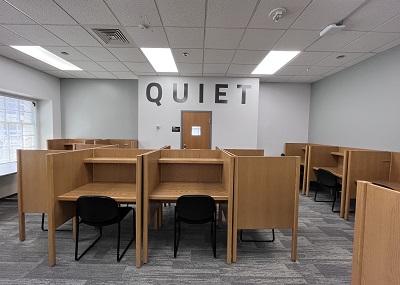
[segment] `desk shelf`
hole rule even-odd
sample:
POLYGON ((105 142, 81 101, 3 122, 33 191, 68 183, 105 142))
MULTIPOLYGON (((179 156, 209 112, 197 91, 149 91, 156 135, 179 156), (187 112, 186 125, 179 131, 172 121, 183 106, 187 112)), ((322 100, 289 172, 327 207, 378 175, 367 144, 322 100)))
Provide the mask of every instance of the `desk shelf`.
POLYGON ((84 163, 101 164, 136 164, 137 160, 136 158, 116 157, 94 157, 92 158, 88 158, 84 159, 84 163))
POLYGON ((338 152, 331 152, 331 155, 335 156, 344 157, 344 153, 338 152))
POLYGON ((76 201, 80 196, 87 195, 99 195, 106 196, 110 197, 114 199, 118 202, 125 203, 131 203, 136 201, 136 183, 89 183, 56 197, 60 201, 76 201))
POLYGON ((160 158, 159 160, 158 158, 158 163, 165 164, 220 164, 222 165, 223 164, 223 160, 222 159, 214 158, 160 158))
POLYGON ((343 176, 343 169, 335 167, 313 167, 314 170, 322 169, 332 173, 334 175, 338 177, 338 178, 342 178, 343 176))
POLYGON ((165 182, 160 184, 150 193, 149 197, 151 200, 168 201, 176 201, 177 198, 183 195, 194 195, 199 194, 204 195, 208 195, 212 197, 217 201, 227 201, 229 196, 228 192, 224 189, 223 184, 219 183, 208 183, 186 182, 165 182))

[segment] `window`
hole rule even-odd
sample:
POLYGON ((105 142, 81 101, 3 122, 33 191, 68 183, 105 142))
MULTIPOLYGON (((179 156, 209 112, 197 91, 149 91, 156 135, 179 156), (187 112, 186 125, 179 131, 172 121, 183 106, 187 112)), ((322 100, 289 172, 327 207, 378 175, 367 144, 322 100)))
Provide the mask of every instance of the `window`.
POLYGON ((2 164, 16 161, 16 149, 29 149, 36 148, 37 137, 36 130, 36 109, 33 102, 27 100, 8 97, 0 95, 0 164, 2 164))
POLYGON ((201 136, 201 127, 199 126, 192 126, 192 136, 201 136))

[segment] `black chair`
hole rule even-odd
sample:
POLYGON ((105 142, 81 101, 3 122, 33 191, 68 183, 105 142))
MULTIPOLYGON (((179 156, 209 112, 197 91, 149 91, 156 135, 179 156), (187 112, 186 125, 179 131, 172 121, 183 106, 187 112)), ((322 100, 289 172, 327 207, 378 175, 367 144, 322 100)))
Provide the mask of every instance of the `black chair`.
POLYGON ((133 211, 133 219, 135 222, 135 211, 130 207, 119 207, 117 202, 113 198, 102 196, 82 196, 78 198, 76 205, 76 231, 75 254, 75 260, 78 261, 84 255, 99 241, 102 236, 102 227, 118 223, 117 261, 119 262, 123 257, 127 250, 133 242, 135 235, 135 227, 133 227, 133 236, 120 256, 120 237, 121 229, 120 222, 128 215, 130 211, 133 211), (99 229, 99 235, 96 239, 82 254, 78 256, 79 228, 80 223, 86 224, 95 227, 99 229))
POLYGON ((189 224, 203 224, 211 222, 211 226, 212 246, 213 250, 214 258, 216 258, 216 205, 215 201, 212 197, 204 195, 183 195, 177 199, 175 208, 174 231, 174 257, 175 259, 177 254, 181 232, 181 222, 189 224))
POLYGON ((340 212, 336 210, 334 210, 337 198, 337 196, 341 194, 341 185, 342 184, 338 183, 338 179, 335 175, 328 171, 320 168, 319 169, 315 171, 315 173, 317 180, 314 187, 315 191, 314 200, 316 202, 332 202, 332 212, 340 212), (317 200, 317 195, 319 191, 323 190, 321 191, 328 190, 333 198, 333 200, 317 200))

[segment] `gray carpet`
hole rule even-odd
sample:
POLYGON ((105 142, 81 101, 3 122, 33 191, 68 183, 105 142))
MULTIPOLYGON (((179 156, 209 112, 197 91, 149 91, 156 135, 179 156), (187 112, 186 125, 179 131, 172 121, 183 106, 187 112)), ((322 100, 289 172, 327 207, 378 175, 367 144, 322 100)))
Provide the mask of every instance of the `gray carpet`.
MULTIPOLYGON (((71 232, 57 232, 57 265, 51 269, 47 265, 47 234, 40 230, 40 215, 27 215, 27 223, 26 241, 19 243, 18 236, 17 203, 12 199, 0 199, 0 284, 189 284, 350 284, 352 249, 353 221, 348 222, 339 218, 337 214, 332 213, 328 204, 314 202, 309 198, 301 196, 300 209, 298 251, 298 262, 290 262, 290 231, 276 231, 277 240, 273 243, 239 243, 238 252, 238 263, 231 265, 225 263, 226 232, 222 226, 218 229, 217 259, 213 259, 209 236, 209 226, 183 226, 182 237, 177 259, 173 258, 172 243, 173 245, 172 206, 166 209, 164 225, 160 231, 150 231, 149 263, 138 269, 134 267, 134 251, 133 246, 119 264, 116 260, 116 227, 105 228, 103 239, 78 262, 74 261, 74 243, 71 238, 71 232)), ((96 235, 96 231, 89 227, 82 226, 82 248, 96 235)), ((270 238, 270 231, 244 234, 246 238, 270 238)), ((129 226, 133 219, 129 216, 123 227, 123 243, 129 239, 129 226)), ((70 229, 71 225, 67 224, 62 228, 70 229)))

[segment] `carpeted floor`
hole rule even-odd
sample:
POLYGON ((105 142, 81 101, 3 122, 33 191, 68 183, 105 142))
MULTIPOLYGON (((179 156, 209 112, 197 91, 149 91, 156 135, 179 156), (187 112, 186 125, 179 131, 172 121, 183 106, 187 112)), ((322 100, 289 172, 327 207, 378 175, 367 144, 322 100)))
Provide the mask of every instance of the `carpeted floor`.
MULTIPOLYGON (((134 267, 134 250, 132 246, 120 264, 116 260, 116 227, 105 228, 103 239, 78 262, 74 261, 74 243, 71 238, 71 232, 57 232, 57 265, 51 269, 47 265, 47 233, 40 231, 41 215, 27 215, 26 223, 27 227, 26 241, 20 243, 18 236, 17 203, 15 199, 0 199, 0 284, 190 284, 350 284, 352 249, 353 221, 347 222, 330 211, 330 205, 323 203, 314 203, 310 197, 300 196, 300 209, 298 251, 298 262, 290 262, 290 231, 276 231, 276 241, 272 243, 238 243, 238 263, 230 265, 225 263, 226 233, 222 225, 218 231, 217 259, 213 259, 209 235, 209 226, 184 226, 178 256, 174 260, 172 247, 173 241, 173 206, 166 209, 164 224, 160 231, 150 231, 149 263, 138 269, 134 267)), ((82 248, 98 233, 90 227, 82 226, 82 248)), ((128 217, 123 226, 123 241, 128 241, 132 217, 128 217)), ((254 233, 245 233, 246 238, 266 238, 270 236, 270 231, 254 233)), ((62 228, 70 229, 71 225, 67 224, 62 228)))

